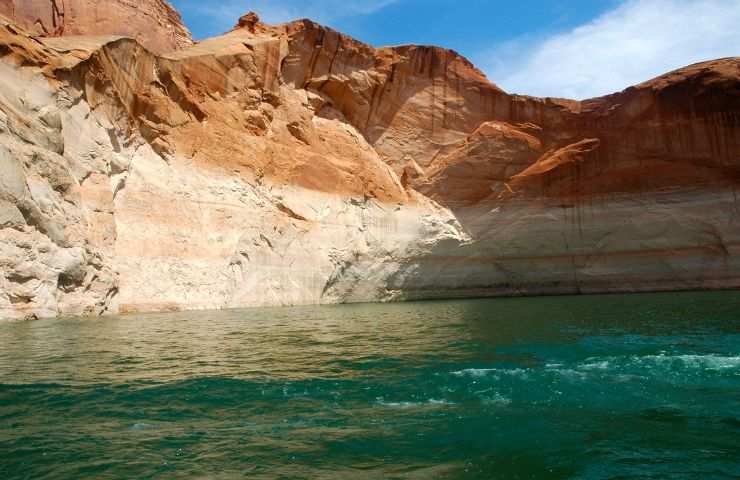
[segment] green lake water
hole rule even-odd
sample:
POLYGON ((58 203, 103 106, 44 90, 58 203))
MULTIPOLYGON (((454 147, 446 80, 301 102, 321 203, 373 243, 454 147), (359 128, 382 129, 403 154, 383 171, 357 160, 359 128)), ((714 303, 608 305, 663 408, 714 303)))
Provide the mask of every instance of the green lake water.
POLYGON ((691 293, 484 300, 185 313, 86 319, 62 319, 0 324, 0 479, 432 479, 740 479, 740 292, 691 293))

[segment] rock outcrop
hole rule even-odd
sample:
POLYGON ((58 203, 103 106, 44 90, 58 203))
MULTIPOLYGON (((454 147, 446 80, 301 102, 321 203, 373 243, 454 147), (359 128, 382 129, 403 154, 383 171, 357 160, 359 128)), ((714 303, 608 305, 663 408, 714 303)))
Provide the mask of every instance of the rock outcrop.
MULTIPOLYGON (((41 31, 32 18, 49 4, 7 11, 14 3, 0 1, 0 10, 16 21, 0 21, 0 318, 373 301, 482 295, 508 295, 739 287, 740 283, 740 219, 735 190, 740 182, 740 59, 732 58, 691 66, 611 96, 581 102, 509 95, 494 85, 468 61, 449 49, 409 46, 376 49, 307 20, 276 26, 263 25, 254 14, 243 16, 232 32, 192 45, 179 17, 165 2, 150 0, 142 7, 157 28, 130 25, 146 37, 129 40, 104 22, 88 25, 67 0, 62 30, 48 29, 61 21, 43 18, 41 31)), ((116 16, 128 3, 119 0, 104 2, 116 16)))
POLYGON ((111 0, 107 1, 91 0, 0 0, 0 13, 15 23, 38 35, 46 37, 54 37, 78 35, 118 35, 134 38, 151 51, 161 54, 188 47, 193 44, 191 34, 182 22, 180 14, 165 0, 111 0))

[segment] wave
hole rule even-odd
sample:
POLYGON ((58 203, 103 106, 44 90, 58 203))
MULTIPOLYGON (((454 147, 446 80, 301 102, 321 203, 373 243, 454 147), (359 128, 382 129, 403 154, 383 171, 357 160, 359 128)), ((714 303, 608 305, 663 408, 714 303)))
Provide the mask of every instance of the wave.
POLYGON ((481 402, 485 405, 504 406, 509 406, 513 401, 509 398, 499 394, 495 394, 491 396, 481 396, 481 402))
POLYGON ((660 354, 641 357, 636 357, 636 360, 652 362, 661 365, 674 365, 678 364, 690 368, 702 368, 712 370, 727 370, 740 368, 740 356, 723 356, 714 354, 704 355, 672 355, 660 354))
POLYGON ((637 356, 633 355, 602 357, 593 357, 574 362, 550 362, 538 367, 518 368, 489 367, 469 368, 450 372, 452 376, 469 378, 474 381, 481 379, 488 381, 502 381, 506 379, 533 380, 541 379, 542 375, 555 375, 571 381, 584 381, 595 377, 610 378, 621 383, 637 380, 643 380, 647 377, 665 375, 667 371, 675 372, 699 370, 712 374, 721 374, 734 373, 740 369, 740 356, 730 356, 714 354, 676 354, 661 353, 659 354, 637 356))
POLYGON ((400 402, 388 402, 381 398, 378 398, 377 404, 385 407, 394 408, 401 408, 406 409, 406 408, 429 407, 438 407, 451 406, 456 405, 455 403, 447 400, 431 399, 425 401, 417 402, 404 401, 400 402))
POLYGON ((525 377, 529 375, 531 369, 519 368, 510 369, 502 368, 470 368, 451 372, 452 375, 460 377, 484 377, 493 375, 497 377, 503 375, 518 377, 525 377))
POLYGON ((608 370, 612 366, 609 360, 587 359, 586 361, 578 365, 578 368, 582 370, 608 370))

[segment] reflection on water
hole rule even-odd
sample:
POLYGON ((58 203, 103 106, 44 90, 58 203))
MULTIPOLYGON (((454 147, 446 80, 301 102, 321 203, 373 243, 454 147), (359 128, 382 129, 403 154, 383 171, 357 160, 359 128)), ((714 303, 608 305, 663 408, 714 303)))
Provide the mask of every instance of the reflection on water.
POLYGON ((5 478, 333 478, 636 478, 738 478, 740 463, 740 292, 513 299, 143 315, 101 319, 67 319, 0 325, 0 477, 5 478))

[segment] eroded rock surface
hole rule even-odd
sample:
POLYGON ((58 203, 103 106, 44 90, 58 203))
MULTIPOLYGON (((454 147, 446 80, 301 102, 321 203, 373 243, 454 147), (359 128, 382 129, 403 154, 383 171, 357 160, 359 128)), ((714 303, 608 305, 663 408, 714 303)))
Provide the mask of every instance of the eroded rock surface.
MULTIPOLYGON (((466 296, 740 287, 740 218, 735 192, 740 179, 740 58, 730 58, 688 67, 610 96, 582 102, 514 96, 501 91, 458 53, 438 48, 410 46, 376 49, 307 20, 278 26, 263 25, 254 14, 245 15, 230 33, 192 45, 176 14, 166 3, 152 0, 141 6, 158 28, 131 26, 145 37, 131 40, 103 21, 93 27, 71 13, 78 2, 65 2, 64 30, 48 30, 61 19, 42 19, 42 30, 30 17, 46 11, 47 2, 21 2, 26 10, 7 11, 15 3, 0 1, 0 9, 30 29, 0 21, 0 318, 370 301, 466 296)), ((117 16, 126 1, 94 2, 117 16)))
POLYGON ((0 0, 0 13, 15 23, 38 35, 49 37, 55 37, 75 35, 120 35, 134 38, 147 48, 159 54, 188 47, 193 43, 190 32, 183 24, 179 13, 165 0, 0 0))

